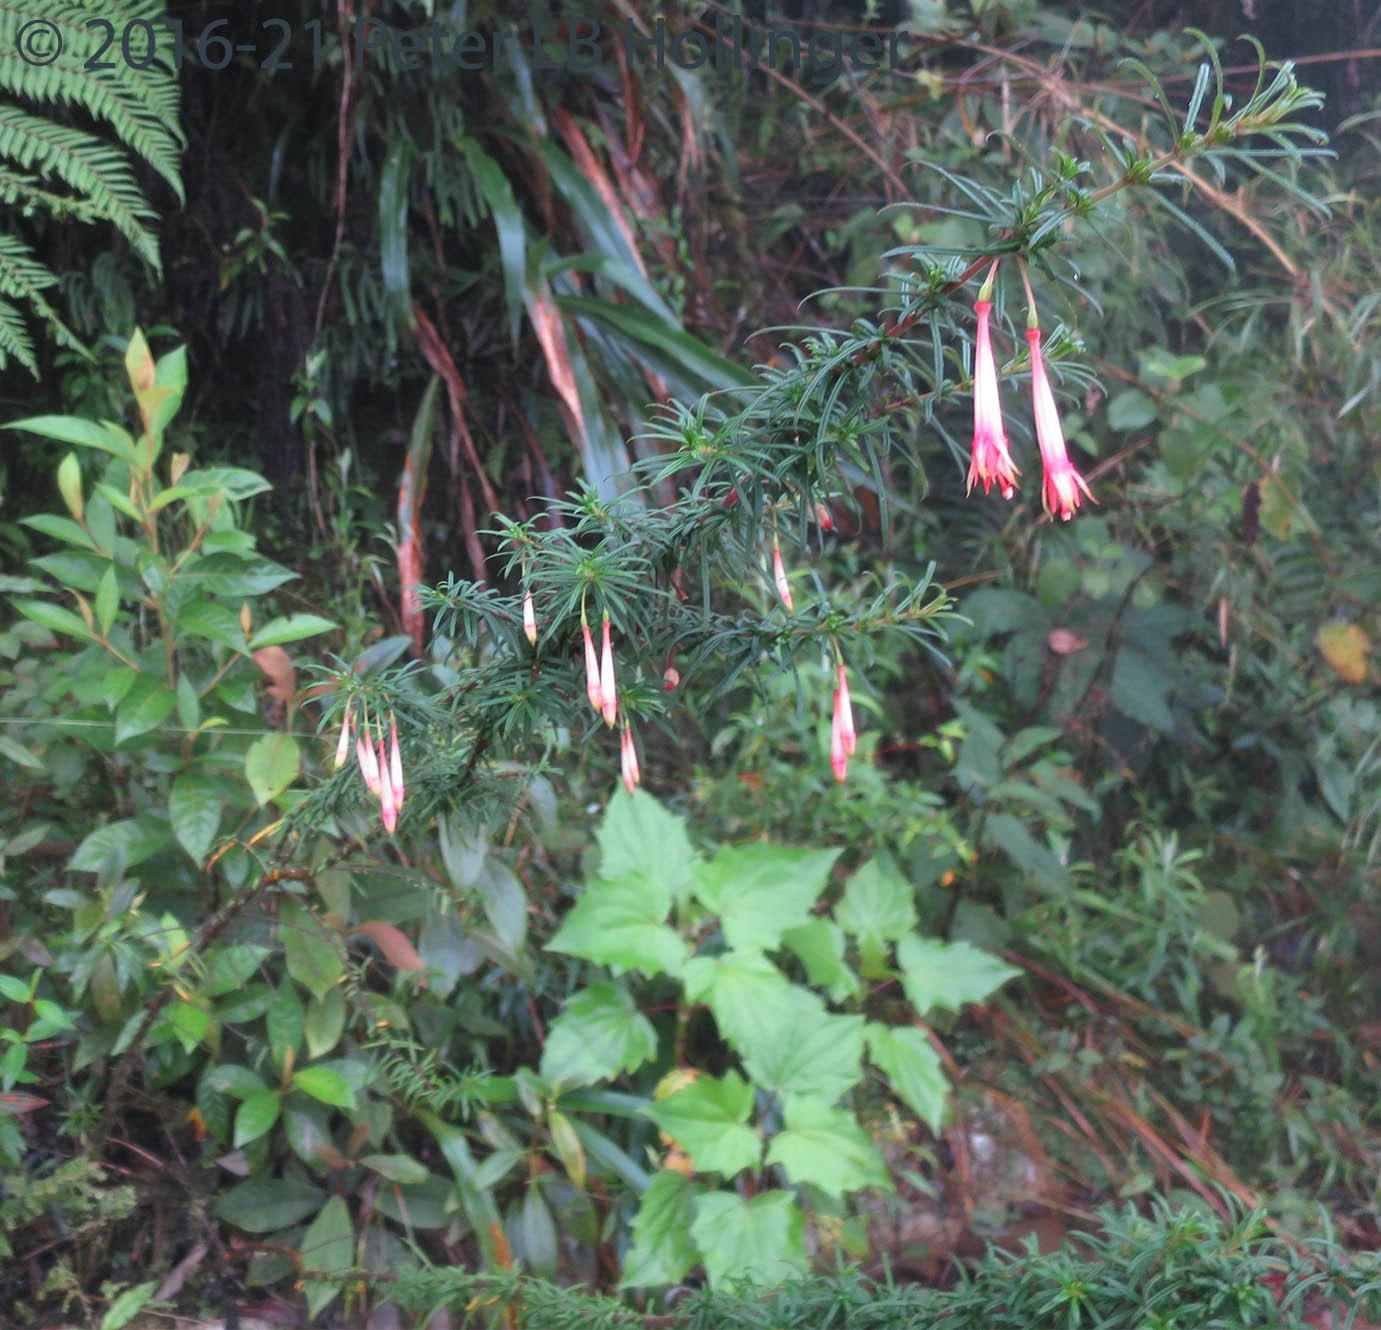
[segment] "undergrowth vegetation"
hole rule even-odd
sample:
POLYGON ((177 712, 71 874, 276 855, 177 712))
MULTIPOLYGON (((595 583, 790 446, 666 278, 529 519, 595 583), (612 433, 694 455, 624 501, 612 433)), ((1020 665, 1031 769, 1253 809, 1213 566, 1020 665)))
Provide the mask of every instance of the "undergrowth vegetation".
MULTIPOLYGON (((5 388, 0 665, 0 1325, 125 1324, 201 1314, 341 1326, 408 1314, 418 1326, 1342 1326, 1377 1317, 1381 726, 1373 645, 1381 626, 1375 142, 1370 111, 1321 125, 1320 98, 1256 44, 1078 17, 1056 3, 922 4, 868 21, 914 30, 905 69, 633 72, 615 42, 602 69, 539 77, 522 55, 462 82, 334 45, 302 105, 242 60, 213 91, 216 42, 190 38, 181 63, 192 187, 154 246, 124 161, 95 155, 121 189, 103 213, 94 181, 21 146, 85 106, 171 184, 170 56, 108 77, 66 57, 58 78, 11 78, 0 155, 35 172, 5 184, 28 286, 0 279, 0 345, 38 384, 5 388), (66 216, 126 237, 109 255, 67 249, 66 216), (215 181, 230 90, 244 154, 215 181), (135 134, 115 95, 148 101, 156 136, 135 134), (59 277, 67 319, 40 297, 59 277)), ((383 5, 382 20, 421 31, 445 6, 383 5)), ((482 4, 464 22, 490 33, 520 18, 482 4)), ((807 26, 858 23, 821 7, 807 26)))

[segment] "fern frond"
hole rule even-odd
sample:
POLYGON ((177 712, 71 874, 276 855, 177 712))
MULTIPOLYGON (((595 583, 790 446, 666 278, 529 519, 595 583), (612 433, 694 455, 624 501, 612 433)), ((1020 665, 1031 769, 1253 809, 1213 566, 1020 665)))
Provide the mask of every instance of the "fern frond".
POLYGON ((4 369, 10 359, 14 359, 26 367, 35 378, 39 378, 37 362, 33 353, 32 343, 25 329, 18 309, 12 304, 0 297, 0 370, 4 369))
POLYGON ((108 123, 118 138, 162 175, 183 202, 184 198, 177 157, 184 140, 178 121, 178 85, 173 66, 172 30, 164 26, 162 5, 151 0, 96 0, 85 6, 49 3, 45 0, 5 0, 0 5, 0 89, 32 101, 79 106, 95 118, 108 123), (91 71, 85 68, 99 34, 86 27, 94 19, 105 19, 119 35, 135 20, 149 22, 155 34, 155 59, 142 70, 128 63, 116 46, 107 59, 112 68, 91 71), (62 54, 50 65, 32 65, 19 56, 17 39, 20 29, 37 18, 54 25, 62 41, 62 54))
POLYGON ((56 277, 33 257, 28 247, 18 236, 0 232, 0 370, 4 369, 10 358, 17 360, 38 377, 38 368, 32 344, 19 311, 9 297, 29 304, 38 316, 46 321, 59 342, 72 349, 82 350, 82 344, 60 319, 41 292, 57 283, 56 277))
POLYGON ((86 198, 103 216, 111 221, 155 270, 160 267, 156 238, 140 221, 155 215, 145 201, 124 154, 84 130, 63 126, 13 107, 0 107, 0 157, 8 157, 24 168, 57 176, 86 198))

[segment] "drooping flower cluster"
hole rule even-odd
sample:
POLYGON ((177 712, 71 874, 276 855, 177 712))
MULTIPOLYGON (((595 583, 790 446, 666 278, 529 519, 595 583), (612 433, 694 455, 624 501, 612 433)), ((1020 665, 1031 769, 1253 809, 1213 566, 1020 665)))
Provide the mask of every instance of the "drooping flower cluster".
MULTIPOLYGON (((610 623, 607 612, 602 619, 602 651, 597 654, 591 632, 582 608, 582 630, 586 671, 586 685, 587 697, 593 709, 601 714, 607 726, 613 728, 618 718, 617 684, 610 623)), ((630 722, 625 715, 621 734, 621 771, 623 782, 630 794, 641 781, 635 740, 630 722)), ((669 665, 667 679, 676 672, 669 665)), ((668 682, 668 687, 675 687, 674 683, 668 682)), ((679 682, 679 673, 674 681, 679 682)))
POLYGON ((347 704, 335 755, 335 768, 339 769, 346 761, 352 736, 358 765, 367 790, 380 801, 382 823, 390 834, 395 830, 406 792, 395 718, 389 717, 389 746, 385 747, 381 720, 377 725, 377 734, 364 708, 357 731, 351 705, 347 704))
MULTIPOLYGON (((991 346, 989 324, 992 286, 997 265, 995 261, 973 307, 978 319, 975 346, 974 391, 974 431, 968 480, 968 491, 980 480, 986 494, 996 480, 1004 499, 1013 497, 1019 472, 1011 460, 1002 420, 996 366, 991 346)), ((1068 521, 1082 501, 1081 494, 1094 501, 1088 486, 1069 458, 1057 407, 1043 361, 1033 299, 1027 282, 1030 326, 1025 334, 1030 347, 1032 393, 1037 439, 1044 470, 1042 497, 1046 511, 1068 521)))

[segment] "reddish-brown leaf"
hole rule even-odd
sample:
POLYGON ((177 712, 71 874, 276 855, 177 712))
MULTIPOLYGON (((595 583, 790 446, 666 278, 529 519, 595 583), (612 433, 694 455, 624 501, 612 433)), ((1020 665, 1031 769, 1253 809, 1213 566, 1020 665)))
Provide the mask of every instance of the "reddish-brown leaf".
POLYGON ((268 692, 273 698, 286 703, 291 701, 296 693, 296 675, 289 655, 282 646, 273 645, 256 650, 252 657, 271 682, 268 692))
POLYGON ((355 926, 351 933, 365 935, 375 942, 387 960, 398 968, 411 971, 420 971, 424 969, 424 964, 412 944, 396 926, 379 921, 365 921, 355 926))

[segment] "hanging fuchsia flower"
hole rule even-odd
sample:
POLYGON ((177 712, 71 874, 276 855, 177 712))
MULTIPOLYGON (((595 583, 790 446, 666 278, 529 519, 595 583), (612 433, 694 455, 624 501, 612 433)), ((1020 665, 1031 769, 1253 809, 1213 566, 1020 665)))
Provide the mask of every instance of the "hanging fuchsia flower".
POLYGON ((607 726, 614 726, 617 710, 617 699, 614 660, 612 651, 610 622, 606 612, 603 621, 602 659, 600 674, 600 685, 602 700, 602 713, 607 726))
POLYGON ((626 721, 623 729, 621 743, 621 771, 623 783, 629 794, 633 793, 640 780, 640 772, 635 742, 630 725, 626 721))
POLYGON ((525 592, 523 607, 523 624, 525 634, 531 645, 537 645, 537 629, 534 602, 530 589, 525 592))
POLYGON ((390 715, 390 740, 389 767, 390 781, 396 807, 401 810, 405 795, 405 787, 395 719, 390 715))
POLYGON ((370 793, 378 798, 380 791, 378 762, 368 732, 367 718, 362 724, 356 742, 356 757, 366 786, 370 793))
POLYGON ((384 827, 391 834, 396 828, 398 812, 398 805, 396 800, 388 762, 385 758, 383 741, 381 737, 378 742, 379 776, 379 795, 381 803, 381 816, 384 827))
POLYGON ((343 718, 337 747, 334 758, 334 769, 338 771, 347 759, 349 743, 353 729, 350 704, 347 702, 343 718))
POLYGON ((1040 345, 1040 332, 1038 328, 1029 328, 1026 334, 1030 347, 1033 401, 1037 438, 1044 468, 1043 503, 1046 511, 1068 522, 1081 502, 1080 491, 1092 501, 1096 502, 1083 478, 1069 459, 1058 410, 1044 365, 1040 345))
POLYGON ((591 633, 587 623, 582 622, 587 682, 587 697, 593 709, 597 711, 602 710, 603 702, 599 663, 591 633))
POLYGON ((773 567, 776 589, 786 609, 791 612, 793 608, 792 596, 779 545, 774 538, 773 551, 773 567))
POLYGON ((845 664, 840 663, 837 667, 837 675, 838 683, 835 696, 835 703, 841 740, 846 754, 853 755, 856 749, 856 739, 850 695, 845 664))
POLYGON ((848 754, 845 745, 842 725, 843 715, 841 709, 841 692, 837 686, 834 692, 834 703, 831 730, 831 765, 836 781, 843 782, 847 776, 848 754))
POLYGON ((1011 459, 1002 419, 997 375, 989 331, 990 301, 981 298, 973 305, 978 318, 975 348, 974 387, 974 429, 971 460, 967 481, 969 493, 977 480, 981 481, 986 495, 995 480, 1004 498, 1009 500, 1015 492, 1016 476, 1020 474, 1011 459))

